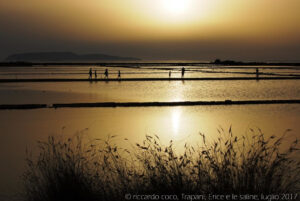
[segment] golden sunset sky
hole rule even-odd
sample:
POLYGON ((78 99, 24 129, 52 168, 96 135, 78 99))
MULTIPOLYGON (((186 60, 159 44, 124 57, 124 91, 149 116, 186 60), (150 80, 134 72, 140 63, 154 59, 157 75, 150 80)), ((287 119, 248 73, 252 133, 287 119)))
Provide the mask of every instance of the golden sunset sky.
POLYGON ((0 24, 1 28, 0 37, 1 48, 0 53, 1 58, 13 53, 41 51, 71 51, 79 53, 89 53, 94 52, 126 56, 133 56, 148 59, 181 59, 210 60, 215 58, 247 60, 299 60, 300 50, 300 0, 294 0, 84 0, 0 0, 0 24))

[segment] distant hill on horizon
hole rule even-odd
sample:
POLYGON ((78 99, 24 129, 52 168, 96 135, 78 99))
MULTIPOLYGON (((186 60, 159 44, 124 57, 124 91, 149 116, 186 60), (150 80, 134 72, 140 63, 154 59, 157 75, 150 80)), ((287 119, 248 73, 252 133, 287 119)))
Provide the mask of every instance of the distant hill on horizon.
POLYGON ((109 55, 101 54, 93 53, 95 54, 78 54, 71 52, 33 52, 31 53, 13 54, 8 56, 4 61, 7 62, 81 62, 94 61, 92 62, 101 61, 137 61, 142 59, 130 57, 125 57, 109 55))

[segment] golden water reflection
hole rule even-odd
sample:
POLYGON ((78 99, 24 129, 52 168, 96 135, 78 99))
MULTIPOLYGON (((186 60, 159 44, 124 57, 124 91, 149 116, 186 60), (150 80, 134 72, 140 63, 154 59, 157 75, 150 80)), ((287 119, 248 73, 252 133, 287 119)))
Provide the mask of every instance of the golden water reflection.
POLYGON ((178 135, 180 127, 181 121, 181 111, 179 107, 175 108, 174 108, 171 113, 172 125, 173 131, 173 135, 176 136, 178 135))

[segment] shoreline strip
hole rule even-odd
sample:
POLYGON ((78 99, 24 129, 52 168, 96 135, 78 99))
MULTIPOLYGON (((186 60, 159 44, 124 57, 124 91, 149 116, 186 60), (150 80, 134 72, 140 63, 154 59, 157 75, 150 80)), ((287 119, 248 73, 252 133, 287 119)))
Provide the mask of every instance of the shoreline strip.
POLYGON ((204 105, 202 106, 217 105, 247 105, 270 104, 300 104, 300 99, 293 100, 250 100, 234 101, 230 100, 220 101, 194 101, 172 102, 107 102, 85 103, 56 103, 51 105, 43 104, 32 104, 0 105, 0 110, 20 110, 33 109, 52 108, 56 109, 57 108, 78 108, 107 107, 113 108, 120 107, 161 107, 184 106, 199 106, 204 105))

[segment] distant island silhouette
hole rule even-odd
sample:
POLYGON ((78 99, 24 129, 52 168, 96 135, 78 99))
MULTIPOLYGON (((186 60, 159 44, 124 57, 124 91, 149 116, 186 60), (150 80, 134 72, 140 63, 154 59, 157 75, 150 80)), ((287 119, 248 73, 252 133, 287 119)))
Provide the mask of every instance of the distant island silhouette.
POLYGON ((99 54, 96 53, 92 54, 78 54, 71 52, 34 52, 30 53, 26 53, 9 55, 5 60, 5 62, 78 62, 99 61, 137 61, 141 60, 139 58, 127 57, 115 56, 111 55, 99 54))
POLYGON ((211 62, 211 64, 222 65, 264 65, 268 63, 265 62, 245 62, 241 61, 227 60, 223 60, 217 59, 213 62, 211 62))

